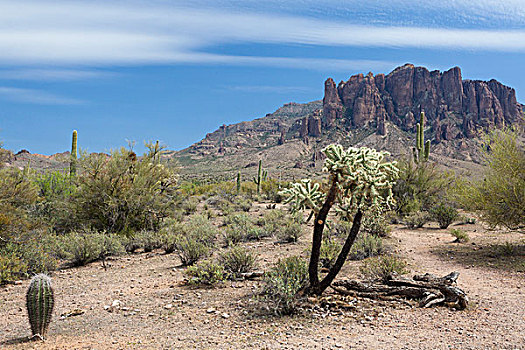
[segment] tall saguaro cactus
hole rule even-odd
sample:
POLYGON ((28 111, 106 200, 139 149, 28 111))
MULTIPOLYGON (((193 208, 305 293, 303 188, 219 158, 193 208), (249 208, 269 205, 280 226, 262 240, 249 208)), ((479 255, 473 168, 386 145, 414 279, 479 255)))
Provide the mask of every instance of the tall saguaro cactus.
POLYGON ((78 131, 74 130, 72 136, 72 143, 71 152, 70 157, 71 155, 70 164, 70 176, 74 176, 76 174, 77 166, 77 132, 78 131))
POLYGON ((239 171, 237 175, 236 186, 237 194, 239 194, 241 190, 241 172, 239 171))
POLYGON ((413 147, 413 151, 414 161, 418 163, 426 162, 428 160, 430 148, 430 140, 425 141, 424 134, 425 120, 425 116, 424 112, 420 112, 420 123, 417 124, 416 147, 413 147))
POLYGON ((262 160, 259 160, 258 170, 258 174, 256 178, 254 177, 253 181, 257 186, 257 194, 260 194, 261 183, 264 181, 266 181, 267 175, 267 171, 262 169, 262 160))
POLYGON ((26 296, 26 305, 30 324, 33 337, 38 337, 43 340, 45 338, 51 320, 54 304, 54 292, 51 283, 51 278, 44 274, 38 274, 32 278, 26 296))

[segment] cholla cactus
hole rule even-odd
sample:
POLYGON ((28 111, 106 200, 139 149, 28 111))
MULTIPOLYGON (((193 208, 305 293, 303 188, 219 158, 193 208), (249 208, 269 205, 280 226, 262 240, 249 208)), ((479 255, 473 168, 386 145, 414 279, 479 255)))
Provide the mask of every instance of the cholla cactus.
POLYGON ((26 296, 26 304, 28 315, 33 337, 38 337, 43 340, 45 337, 50 323, 54 305, 54 292, 51 284, 51 280, 46 274, 40 274, 33 277, 28 288, 26 296))
POLYGON ((323 150, 327 157, 324 164, 323 170, 329 173, 329 190, 325 194, 319 191, 319 184, 312 184, 311 180, 303 180, 280 193, 287 196, 286 203, 292 203, 292 210, 312 209, 316 214, 312 244, 312 249, 309 266, 310 292, 314 294, 320 294, 329 286, 341 268, 359 231, 364 208, 369 206, 380 207, 387 207, 393 202, 392 187, 398 175, 398 170, 395 162, 386 162, 385 157, 388 153, 364 147, 359 148, 351 147, 346 150, 340 145, 330 145, 323 150), (318 264, 323 231, 329 211, 334 206, 339 209, 338 212, 353 213, 353 226, 335 263, 323 280, 319 282, 318 271, 318 264))

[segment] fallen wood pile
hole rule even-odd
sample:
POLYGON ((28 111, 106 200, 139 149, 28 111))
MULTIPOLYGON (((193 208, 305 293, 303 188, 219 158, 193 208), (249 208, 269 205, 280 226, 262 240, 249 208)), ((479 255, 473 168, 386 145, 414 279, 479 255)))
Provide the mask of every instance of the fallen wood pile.
POLYGON ((436 305, 444 305, 460 309, 465 309, 469 301, 465 292, 459 288, 455 286, 459 273, 453 272, 443 277, 438 277, 428 273, 424 275, 416 275, 410 278, 399 276, 390 276, 383 281, 365 282, 354 280, 340 280, 333 283, 332 287, 336 292, 347 295, 383 300, 396 300, 400 298, 405 298, 419 300, 419 307, 430 307, 436 305))

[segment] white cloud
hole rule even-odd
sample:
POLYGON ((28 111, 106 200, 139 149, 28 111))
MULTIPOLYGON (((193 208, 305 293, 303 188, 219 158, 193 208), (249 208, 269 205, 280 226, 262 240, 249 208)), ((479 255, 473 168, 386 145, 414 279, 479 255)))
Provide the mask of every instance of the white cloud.
POLYGON ((47 105, 76 105, 83 104, 86 102, 78 99, 69 98, 39 90, 19 88, 9 87, 4 87, 0 86, 0 98, 6 99, 10 101, 25 103, 47 105))
POLYGON ((94 70, 62 69, 44 69, 46 68, 38 69, 26 68, 24 69, 0 70, 0 79, 9 80, 22 80, 45 81, 69 81, 90 79, 97 78, 111 77, 116 75, 116 73, 98 70, 94 70))
MULTIPOLYGON (((525 30, 446 29, 434 27, 389 25, 384 27, 335 21, 324 18, 249 12, 240 10, 228 12, 212 7, 205 1, 200 8, 158 3, 116 2, 112 3, 98 2, 23 1, 9 2, 0 0, 0 64, 7 66, 28 65, 91 66, 188 63, 263 65, 289 67, 314 68, 320 66, 346 67, 357 62, 331 59, 271 57, 231 55, 214 53, 217 47, 227 44, 255 44, 260 43, 323 46, 391 47, 410 48, 484 50, 518 52, 525 52, 525 30)), ((449 9, 466 8, 460 2, 448 0, 445 4, 449 9)), ((489 1, 475 0, 479 8, 489 9, 489 1)), ((377 65, 388 66, 388 62, 376 61, 377 65)), ((492 6, 500 11, 507 11, 505 7, 492 6)), ((395 0, 399 7, 407 2, 395 0)), ((432 2, 424 1, 428 8, 432 2)))

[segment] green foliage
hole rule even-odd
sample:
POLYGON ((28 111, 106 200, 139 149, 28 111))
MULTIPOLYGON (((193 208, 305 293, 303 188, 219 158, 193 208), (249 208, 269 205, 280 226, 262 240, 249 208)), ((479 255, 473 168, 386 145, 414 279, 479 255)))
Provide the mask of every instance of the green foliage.
POLYGON ((26 295, 26 306, 33 337, 36 336, 43 340, 46 336, 51 319, 54 306, 54 292, 51 284, 51 280, 46 274, 40 274, 33 277, 28 288, 26 295))
POLYGON ((87 232, 72 232, 57 239, 58 248, 57 248, 62 256, 69 261, 72 266, 82 266, 94 261, 100 260, 108 256, 118 255, 123 253, 124 249, 121 243, 121 239, 115 235, 105 233, 87 232))
POLYGON ((19 279, 21 277, 25 277, 27 272, 27 266, 23 260, 17 256, 16 252, 12 251, 13 250, 3 248, 0 254, 0 285, 19 279))
POLYGON ((194 197, 189 197, 182 201, 181 208, 185 214, 183 215, 189 215, 194 214, 197 210, 197 209, 199 202, 198 198, 194 197))
POLYGON ((252 218, 249 215, 242 213, 225 216, 224 224, 227 226, 224 231, 224 236, 225 242, 227 246, 251 240, 258 240, 262 238, 264 233, 262 229, 255 224, 252 218))
POLYGON ((349 258, 353 260, 362 260, 371 257, 377 256, 383 253, 383 243, 381 238, 375 235, 367 234, 359 235, 353 245, 349 254, 349 258))
POLYGON ((324 197, 320 190, 320 184, 312 182, 310 179, 304 179, 297 183, 292 183, 290 187, 280 192, 286 198, 284 202, 286 204, 290 203, 292 212, 295 213, 303 210, 310 209, 316 211, 318 211, 324 197))
POLYGON ((457 209, 449 205, 441 203, 432 208, 430 214, 433 220, 437 221, 441 229, 445 229, 449 227, 459 216, 457 209))
POLYGON ((390 234, 391 229, 388 224, 385 213, 379 208, 372 207, 365 212, 362 223, 362 230, 370 234, 381 237, 386 237, 390 234))
POLYGON ((364 261, 364 264, 360 268, 360 272, 367 278, 375 280, 386 280, 390 276, 394 274, 400 275, 408 273, 407 268, 406 262, 394 256, 386 255, 382 256, 370 258, 364 261))
POLYGON ((428 211, 437 203, 443 200, 447 195, 447 190, 451 187, 452 179, 451 174, 440 171, 434 163, 426 162, 418 163, 408 160, 401 160, 399 163, 399 176, 393 188, 393 192, 396 203, 396 212, 401 216, 405 216, 420 210, 428 211))
POLYGON ((112 152, 111 157, 101 154, 82 155, 81 162, 83 171, 77 180, 79 187, 72 199, 72 204, 75 216, 79 226, 83 225, 98 231, 117 232, 127 233, 144 230, 158 230, 161 221, 172 213, 175 203, 174 197, 175 193, 176 177, 172 169, 160 163, 155 147, 150 145, 152 149, 139 160, 133 151, 122 148, 117 151, 112 152))
POLYGON ((210 261, 202 261, 194 266, 190 266, 186 271, 186 275, 190 278, 188 282, 190 284, 197 284, 212 285, 216 284, 225 280, 225 273, 224 269, 221 265, 214 263, 210 261))
POLYGON ((342 245, 334 239, 329 239, 325 238, 322 243, 320 251, 320 260, 319 258, 320 263, 323 268, 331 268, 335 262, 340 251, 342 247, 342 245))
POLYGON ((459 229, 452 229, 449 231, 452 236, 456 238, 455 242, 462 243, 467 242, 471 239, 470 238, 467 233, 463 230, 459 229))
POLYGON ((488 134, 483 150, 487 166, 484 171, 482 181, 459 180, 456 189, 456 199, 464 209, 480 212, 480 218, 492 227, 501 225, 512 229, 523 228, 525 224, 525 150, 518 140, 518 133, 507 130, 498 130, 488 134))
POLYGON ((302 229, 301 224, 293 220, 291 220, 277 230, 277 238, 279 242, 290 243, 297 242, 299 238, 303 233, 302 229))
POLYGON ((300 257, 294 256, 279 261, 264 275, 264 292, 267 298, 273 303, 275 313, 280 314, 290 314, 296 311, 298 297, 298 293, 306 287, 308 283, 308 272, 306 262, 300 257))
POLYGON ((192 265, 203 258, 208 257, 211 253, 210 248, 205 244, 200 241, 194 236, 177 236, 175 243, 176 249, 180 259, 183 266, 187 266, 192 265))
POLYGON ((150 252, 163 246, 163 235, 158 231, 152 231, 144 230, 142 231, 134 232, 128 239, 127 243, 134 247, 134 250, 139 249, 143 249, 144 252, 150 252), (128 241, 131 239, 132 243, 128 241))
POLYGON ((224 268, 231 278, 235 278, 239 277, 242 273, 246 273, 251 271, 255 268, 256 264, 256 259, 255 255, 245 248, 241 246, 234 246, 219 255, 219 262, 224 268))
POLYGON ((427 212, 417 211, 407 216, 404 220, 405 223, 408 228, 412 229, 417 228, 421 228, 427 223, 430 221, 430 216, 427 212))

